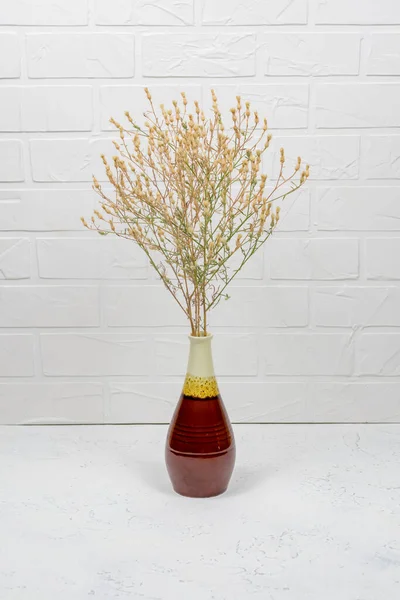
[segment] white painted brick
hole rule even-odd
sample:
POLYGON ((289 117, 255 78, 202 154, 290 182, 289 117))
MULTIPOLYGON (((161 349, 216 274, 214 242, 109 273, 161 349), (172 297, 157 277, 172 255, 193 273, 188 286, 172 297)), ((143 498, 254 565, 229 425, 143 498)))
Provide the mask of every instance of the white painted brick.
POLYGON ((193 0, 150 0, 116 0, 111 3, 107 0, 96 0, 94 14, 96 23, 100 25, 140 25, 163 26, 183 26, 193 24, 193 0))
POLYGON ((366 333, 361 335, 356 344, 356 372, 361 375, 397 376, 400 375, 400 334, 394 333, 378 333, 374 334, 366 333))
POLYGON ((264 61, 265 74, 271 76, 320 76, 343 75, 356 75, 359 71, 360 35, 344 33, 267 33, 261 38, 264 48, 264 61))
MULTIPOLYGON (((220 378, 219 387, 230 418, 233 423, 247 422, 262 423, 284 423, 369 422, 398 422, 400 414, 400 383, 377 382, 322 382, 318 381, 300 382, 279 382, 227 381, 220 378), (384 398, 384 402, 376 402, 377 397, 384 398)), ((182 382, 164 382, 110 383, 111 399, 105 421, 113 423, 169 423, 182 388, 182 382)))
POLYGON ((22 87, 13 87, 3 86, 1 90, 1 99, 3 110, 0 111, 0 131, 6 132, 19 131, 21 130, 21 109, 22 87))
POLYGON ((400 326, 400 288, 392 287, 359 287, 347 286, 345 287, 327 287, 317 288, 313 291, 314 295, 313 305, 315 312, 315 323, 319 326, 346 327, 356 327, 383 326, 394 327, 400 326))
POLYGON ((312 380, 308 382, 221 382, 220 389, 232 422, 263 422, 324 423, 331 422, 335 423, 376 422, 398 422, 400 414, 400 383, 322 382, 312 380), (377 397, 384 398, 384 402, 377 402, 377 397), (246 403, 242 402, 244 397, 249 399, 246 403))
POLYGON ((21 54, 19 42, 17 35, 14 33, 2 33, 0 35, 0 78, 16 78, 20 77, 21 71, 21 54))
MULTIPOLYGON (((244 266, 240 272, 235 276, 235 281, 256 280, 262 280, 264 273, 264 258, 262 252, 258 252, 250 258, 248 262, 244 266)), ((226 263, 231 273, 239 267, 240 259, 239 253, 237 253, 226 263)))
POLYGON ((321 375, 331 376, 338 375, 349 375, 353 372, 354 354, 354 349, 351 335, 332 333, 328 334, 312 333, 302 333, 300 334, 271 334, 265 335, 263 341, 264 371, 266 375, 321 375))
POLYGON ((182 310, 163 285, 153 286, 111 286, 104 289, 103 296, 103 302, 106 325, 113 327, 123 326, 150 327, 187 326, 187 319, 182 310))
POLYGON ((308 293, 306 287, 238 286, 232 286, 227 290, 230 297, 228 301, 222 300, 210 317, 212 327, 217 326, 232 327, 236 326, 251 327, 299 327, 306 326, 308 322, 308 293))
POLYGON ((386 24, 392 25, 400 22, 400 6, 396 1, 390 0, 381 0, 379 3, 374 0, 353 1, 343 0, 317 0, 316 9, 316 24, 369 24, 373 25, 386 24))
MULTIPOLYGON (((115 85, 100 87, 101 123, 101 129, 115 131, 115 127, 110 124, 109 120, 111 116, 124 123, 125 119, 124 113, 128 110, 134 118, 136 123, 143 124, 146 119, 143 115, 144 112, 149 111, 150 107, 144 91, 144 85, 115 85)), ((197 99, 200 103, 202 92, 201 86, 187 85, 189 86, 173 85, 150 85, 149 87, 153 100, 154 105, 159 112, 159 106, 162 102, 166 108, 172 108, 172 101, 176 100, 181 103, 181 91, 185 91, 190 106, 193 107, 190 103, 197 99)))
POLYGON ((134 77, 134 36, 128 33, 39 33, 37 34, 27 34, 27 59, 28 77, 33 78, 59 78, 63 77, 92 78, 134 77))
POLYGON ((400 187, 344 187, 324 188, 318 189, 318 212, 317 221, 319 230, 334 231, 392 231, 400 230, 400 187))
MULTIPOLYGON (((307 326, 308 312, 307 287, 295 287, 233 286, 228 290, 230 297, 228 301, 223 300, 211 314, 210 319, 212 326, 219 326, 230 327, 234 326, 269 327, 307 326)), ((103 301, 106 324, 111 327, 132 326, 158 327, 187 326, 187 321, 183 311, 163 287, 157 286, 112 286, 104 289, 103 301)))
POLYGON ((33 335, 23 334, 0 334, 0 377, 30 377, 34 375, 33 335))
POLYGON ((316 128, 338 128, 395 127, 400 126, 400 112, 398 108, 400 101, 400 84, 389 82, 384 83, 335 83, 323 84, 316 86, 316 128))
POLYGON ((92 86, 75 86, 35 86, 22 88, 22 129, 26 131, 90 131, 93 125, 93 111, 92 86))
POLYGON ((144 35, 142 41, 143 65, 143 75, 150 77, 228 77, 251 76, 255 74, 255 35, 245 33, 224 33, 148 34, 144 35))
POLYGON ((400 238, 373 238, 366 241, 366 269, 368 279, 381 280, 395 280, 400 279, 400 238))
POLYGON ((277 230, 278 231, 306 231, 309 229, 310 219, 310 192, 308 188, 303 188, 278 201, 281 208, 279 224, 277 230))
POLYGON ((270 241, 267 250, 267 256, 270 267, 270 279, 317 280, 329 280, 356 279, 358 275, 358 240, 354 239, 322 238, 305 239, 283 238, 275 238, 270 241))
POLYGON ((241 0, 218 0, 218 2, 211 0, 202 0, 202 23, 208 25, 222 25, 226 26, 235 25, 270 25, 293 24, 305 24, 307 21, 307 4, 306 0, 294 0, 284 6, 280 0, 248 0, 244 2, 241 0))
MULTIPOLYGON (((213 356, 216 373, 220 376, 255 376, 258 371, 258 354, 255 334, 217 334, 213 340, 213 356)), ((155 356, 154 367, 158 375, 184 376, 186 369, 189 350, 189 341, 186 334, 155 335, 155 356)))
POLYGON ((12 190, 0 190, 0 231, 82 231, 81 215, 88 220, 98 203, 98 197, 92 190, 40 189, 12 190))
POLYGON ((0 182, 17 182, 24 181, 23 155, 22 142, 15 140, 0 140, 0 182))
POLYGON ((310 166, 310 179, 322 180, 357 179, 359 171, 360 136, 334 135, 309 135, 307 136, 285 137, 273 137, 271 144, 271 151, 266 153, 263 167, 269 175, 276 178, 280 168, 279 155, 279 149, 282 145, 285 149, 287 174, 292 173, 298 156, 301 155, 304 166, 307 162, 310 166))
POLYGON ((102 385, 98 383, 76 382, 71 383, 65 382, 57 383, 0 383, 0 424, 70 424, 93 423, 104 423, 104 405, 102 385))
POLYGON ((377 33, 369 36, 368 40, 369 46, 366 65, 367 74, 372 75, 400 75, 400 34, 392 33, 377 33))
POLYGON ((25 279, 29 278, 31 269, 30 264, 30 241, 26 238, 0 238, 0 280, 5 279, 9 280, 18 279, 25 279))
MULTIPOLYGON (((377 135, 375 136, 370 136, 366 138, 366 150, 364 154, 366 167, 366 175, 368 179, 400 179, 400 135, 377 135)), ((380 195, 386 193, 386 189, 382 186, 380 195)))
POLYGON ((61 0, 43 0, 32 2, 32 0, 13 0, 13 2, 5 2, 0 5, 0 25, 26 25, 30 26, 43 25, 47 26, 56 25, 64 25, 68 26, 77 25, 86 25, 88 21, 87 14, 88 7, 87 0, 69 0, 66 3, 61 0))
POLYGON ((0 131, 91 131, 93 123, 93 113, 92 90, 91 86, 67 86, 31 86, 7 87, 3 88, 2 96, 7 109, 4 114, 0 114, 0 131))
POLYGON ((119 382, 112 382, 110 385, 110 401, 106 415, 106 421, 112 423, 169 423, 171 419, 182 389, 182 382, 156 382, 154 381, 150 383, 144 382, 131 383, 119 382))
POLYGON ((31 140, 30 147, 33 180, 40 182, 91 182, 94 173, 99 181, 104 181, 106 177, 105 170, 100 156, 103 152, 112 162, 111 158, 115 153, 115 149, 110 139, 90 139, 85 138, 57 139, 39 139, 31 140))
MULTIPOLYGON (((243 105, 248 100, 251 104, 251 109, 259 112, 261 125, 263 117, 267 117, 269 127, 278 129, 295 128, 307 128, 308 118, 309 88, 307 84, 255 84, 251 85, 243 84, 220 86, 214 86, 218 99, 220 108, 226 124, 231 123, 230 107, 236 106, 236 96, 241 95, 243 105)), ((205 94, 206 105, 211 106, 211 98, 210 94, 205 94)))
POLYGON ((125 279, 138 279, 145 278, 147 274, 147 261, 144 252, 133 242, 117 238, 99 238, 42 238, 37 240, 37 251, 39 267, 39 274, 41 278, 61 279, 114 279, 118 278, 125 279))
POLYGON ((148 341, 145 336, 125 334, 111 334, 107 333, 79 334, 44 334, 40 335, 43 371, 46 376, 95 376, 124 375, 128 376, 145 375, 150 372, 149 352, 148 341))
POLYGON ((0 327, 92 327, 100 325, 99 289, 92 286, 14 286, 0 286, 0 327))

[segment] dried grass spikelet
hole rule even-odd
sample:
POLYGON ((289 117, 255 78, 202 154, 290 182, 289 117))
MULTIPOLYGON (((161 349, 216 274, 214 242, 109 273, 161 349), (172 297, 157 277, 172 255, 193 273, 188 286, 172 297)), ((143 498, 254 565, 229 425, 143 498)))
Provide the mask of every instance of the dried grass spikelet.
POLYGON ((224 289, 271 235, 280 219, 280 207, 274 205, 304 184, 309 176, 309 165, 302 169, 300 156, 287 175, 285 151, 280 148, 280 169, 272 184, 267 188, 267 175, 262 172, 262 159, 272 139, 266 118, 260 119, 258 112, 251 109, 251 103, 237 95, 230 110, 230 124, 224 122, 215 90, 211 90, 211 107, 208 114, 196 100, 191 111, 185 91, 169 108, 164 103, 156 107, 149 88, 144 89, 150 109, 145 113, 144 126, 140 126, 129 111, 125 111, 126 127, 111 117, 110 122, 118 132, 118 140, 113 141, 116 153, 110 161, 101 154, 107 180, 116 193, 110 194, 94 176, 93 188, 101 199, 101 210, 96 210, 89 223, 82 217, 82 225, 103 235, 110 234, 135 241, 145 253, 163 283, 189 319, 192 335, 207 335, 207 314, 227 295, 224 289))

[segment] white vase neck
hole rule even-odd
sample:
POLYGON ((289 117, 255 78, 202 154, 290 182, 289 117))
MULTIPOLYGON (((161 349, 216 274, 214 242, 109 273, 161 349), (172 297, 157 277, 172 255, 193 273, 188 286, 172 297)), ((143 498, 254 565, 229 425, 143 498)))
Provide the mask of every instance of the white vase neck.
POLYGON ((200 377, 207 378, 215 376, 212 354, 211 342, 213 337, 212 334, 202 337, 189 336, 190 344, 189 356, 187 368, 187 374, 196 377, 200 377))

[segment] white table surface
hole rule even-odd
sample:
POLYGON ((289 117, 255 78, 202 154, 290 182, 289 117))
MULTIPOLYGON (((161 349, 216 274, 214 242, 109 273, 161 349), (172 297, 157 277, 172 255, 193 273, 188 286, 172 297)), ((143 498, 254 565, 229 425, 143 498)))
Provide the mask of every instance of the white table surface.
POLYGON ((237 465, 230 488, 223 496, 211 499, 190 499, 177 496, 171 489, 162 460, 166 426, 48 426, 0 427, 0 600, 110 600, 119 599, 178 600, 397 600, 400 596, 400 425, 236 425, 237 465))

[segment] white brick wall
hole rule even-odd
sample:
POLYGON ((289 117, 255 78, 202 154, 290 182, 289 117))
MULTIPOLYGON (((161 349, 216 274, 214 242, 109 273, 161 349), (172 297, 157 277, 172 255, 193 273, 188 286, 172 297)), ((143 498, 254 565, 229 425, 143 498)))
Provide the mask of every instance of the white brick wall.
POLYGON ((400 57, 398 49, 400 42, 400 33, 390 34, 377 33, 370 36, 367 43, 369 42, 369 48, 367 64, 367 71, 368 75, 400 75, 400 57))
POLYGON ((256 75, 256 35, 244 33, 172 33, 168 34, 161 33, 143 35, 142 45, 143 59, 142 69, 144 77, 193 77, 193 73, 198 77, 208 78, 213 77, 243 77, 256 75))
POLYGON ((307 24, 307 0, 295 0, 288 5, 282 6, 281 0, 270 0, 268 3, 263 0, 256 0, 252 2, 245 3, 240 0, 221 0, 217 3, 212 0, 202 0, 201 5, 202 9, 201 22, 206 25, 269 25, 296 24, 307 24))
POLYGON ((6 280, 10 279, 14 280, 23 279, 29 279, 31 275, 31 263, 30 240, 27 238, 18 238, 0 237, 0 280, 6 280))
POLYGON ((400 117, 398 109, 400 101, 400 84, 388 82, 382 83, 377 82, 371 83, 360 82, 360 83, 338 83, 316 84, 316 128, 361 128, 394 127, 400 126, 400 117))
POLYGON ((369 179, 400 179, 400 135, 375 135, 373 136, 368 136, 365 141, 366 167, 366 177, 369 179))
POLYGON ((382 0, 378 3, 374 0, 353 0, 349 3, 348 0, 316 0, 315 5, 315 22, 318 24, 337 24, 346 25, 350 24, 363 25, 389 25, 400 24, 400 5, 396 2, 392 0, 382 0))
POLYGON ((0 177, 2 182, 19 182, 24 181, 23 148, 21 142, 17 140, 3 139, 0 142, 0 177))
POLYGON ((310 376, 319 375, 332 376, 343 375, 351 375, 354 368, 354 349, 351 335, 333 333, 329 334, 315 333, 281 334, 268 334, 264 336, 263 343, 264 362, 263 371, 266 375, 306 375, 310 376))
POLYGON ((40 327, 44 328, 51 327, 95 327, 100 325, 99 289, 95 287, 83 286, 64 286, 58 285, 48 286, 44 285, 38 286, 7 286, 0 287, 0 327, 40 327))
POLYGON ((265 75, 274 76, 305 76, 358 75, 359 68, 360 36, 351 34, 317 33, 289 33, 265 34, 262 38, 264 49, 264 69, 265 75))
POLYGON ((35 373, 34 356, 34 340, 32 335, 28 334, 0 334, 0 377, 33 377, 35 373))
POLYGON ((184 26, 193 24, 193 0, 180 0, 178 3, 174 0, 161 0, 151 3, 146 0, 118 0, 112 3, 107 0, 96 0, 95 5, 94 20, 97 25, 134 25, 167 26, 184 26))
POLYGON ((400 279, 400 237, 394 238, 372 238, 366 240, 366 271, 367 279, 390 280, 400 279))
POLYGON ((0 32, 0 78, 18 78, 21 74, 21 54, 18 36, 13 33, 0 32))
POLYGON ((38 132, 57 131, 91 131, 93 124, 93 89, 89 86, 44 86, 26 86, 4 87, 3 92, 5 100, 10 107, 11 111, 0 115, 0 130, 5 131, 34 131, 38 132))
POLYGON ((58 0, 42 0, 34 2, 30 0, 14 0, 10 4, 4 3, 0 6, 0 24, 4 25, 53 26, 62 26, 85 25, 88 23, 88 7, 87 0, 70 0, 66 3, 63 3, 58 0))
POLYGON ((113 376, 148 375, 150 371, 150 357, 148 336, 134 334, 88 333, 71 333, 65 334, 53 333, 49 334, 43 333, 40 337, 40 344, 43 367, 43 375, 48 376, 113 376))
POLYGON ((102 238, 98 237, 90 239, 80 238, 64 238, 37 238, 37 256, 39 276, 45 279, 144 279, 148 273, 145 255, 134 244, 126 244, 124 240, 117 238, 102 238))
POLYGON ((271 280, 330 280, 357 279, 359 272, 358 249, 358 239, 316 238, 310 239, 280 238, 276 237, 270 241, 269 253, 270 273, 271 280))
MULTIPOLYGON (((359 178, 360 140, 360 136, 351 135, 311 135, 294 137, 284 136, 276 136, 276 147, 284 146, 287 159, 294 163, 299 155, 305 160, 308 160, 312 167, 309 179, 316 180, 351 180, 359 178)), ((280 166, 278 154, 266 156, 265 165, 274 176, 278 174, 280 166)))
POLYGON ((211 317, 217 374, 232 420, 281 422, 396 421, 400 419, 400 27, 400 3, 393 0, 246 0, 68 0, 14 0, 0 5, 0 423, 168 422, 178 397, 185 367, 188 329, 185 318, 153 273, 140 251, 128 242, 95 236, 82 228, 79 216, 89 217, 97 201, 90 185, 92 174, 105 180, 99 153, 114 154, 109 116, 122 120, 125 109, 140 115, 146 107, 143 86, 150 86, 156 103, 170 103, 184 89, 190 101, 198 99, 210 107, 209 88, 216 88, 224 114, 239 93, 267 118, 274 139, 263 165, 272 181, 280 165, 273 153, 284 144, 289 162, 300 155, 312 165, 308 188, 284 201, 279 231, 246 268, 211 317))
POLYGON ((94 33, 37 33, 27 34, 26 45, 26 57, 28 77, 33 78, 129 78, 134 76, 134 35, 127 33, 94 33))

